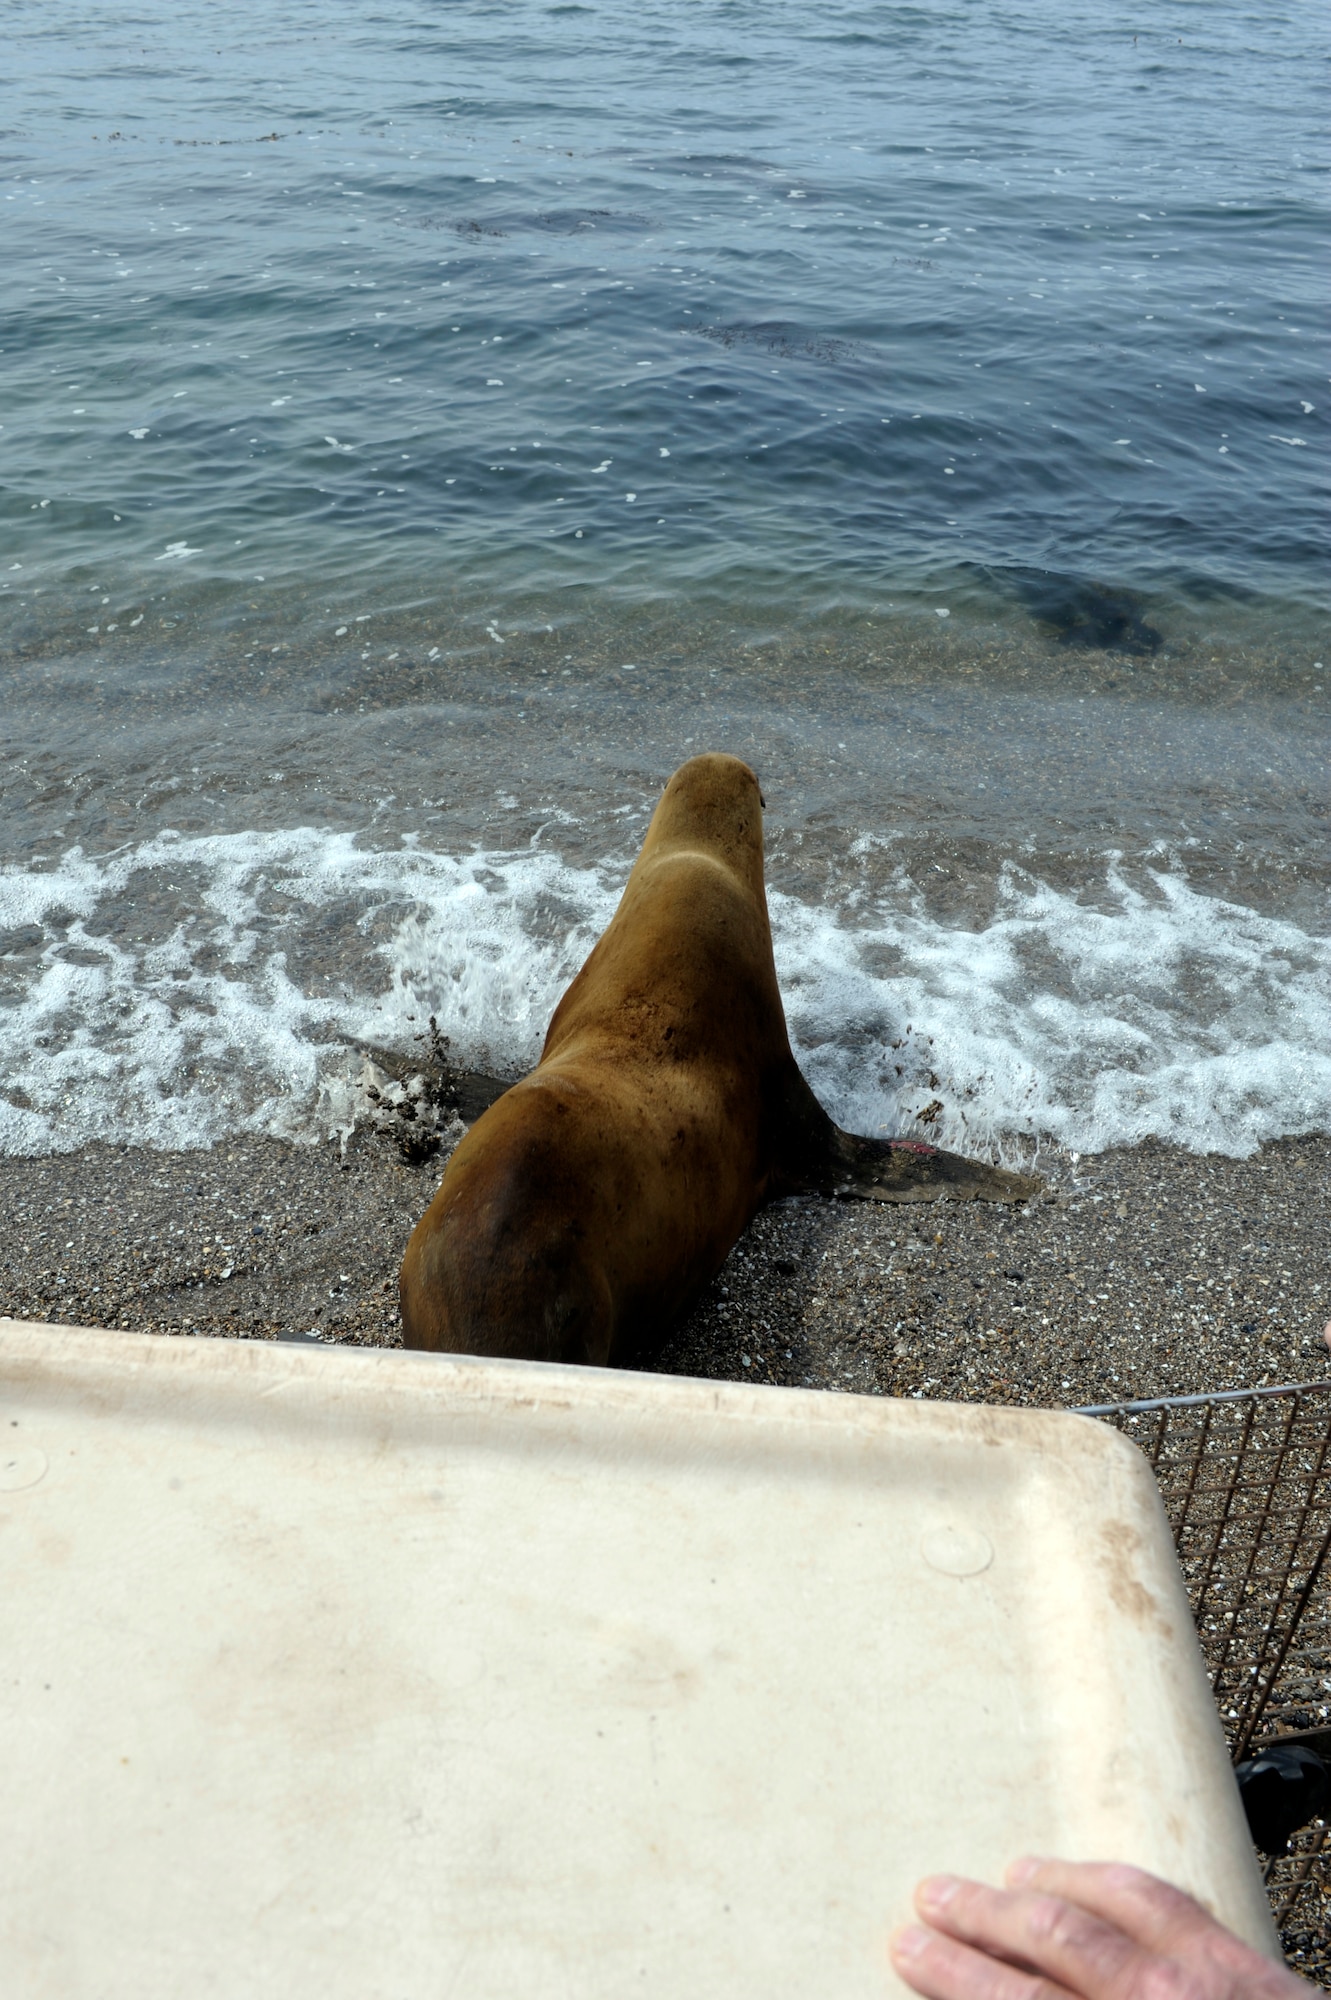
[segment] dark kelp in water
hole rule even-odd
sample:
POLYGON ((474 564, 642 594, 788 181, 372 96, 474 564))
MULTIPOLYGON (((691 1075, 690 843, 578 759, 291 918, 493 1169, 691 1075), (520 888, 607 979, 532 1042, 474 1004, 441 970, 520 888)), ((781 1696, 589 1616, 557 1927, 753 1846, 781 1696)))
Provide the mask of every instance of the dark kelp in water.
POLYGON ((858 351, 852 342, 809 333, 783 322, 747 324, 703 325, 679 330, 689 335, 704 338, 726 349, 752 348, 764 354, 790 360, 810 360, 821 363, 834 363, 857 359, 858 351))
POLYGON ((1143 602, 1129 590, 1084 578, 1035 569, 1013 569, 987 573, 990 581, 1014 594, 1036 621, 1052 630, 1060 644, 1081 649, 1111 651, 1138 657, 1154 655, 1164 642, 1162 632, 1145 622, 1143 602))

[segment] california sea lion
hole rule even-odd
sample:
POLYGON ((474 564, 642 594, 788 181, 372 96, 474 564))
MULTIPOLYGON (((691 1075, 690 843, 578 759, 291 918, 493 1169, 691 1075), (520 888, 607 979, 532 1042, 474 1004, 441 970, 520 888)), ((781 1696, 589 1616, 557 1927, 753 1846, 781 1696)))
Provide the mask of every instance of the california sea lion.
POLYGON ((733 756, 704 754, 683 765, 666 787, 611 923, 555 1010, 538 1067, 491 1104, 456 1147, 431 1206, 411 1236, 400 1275, 404 1337, 407 1347, 601 1365, 648 1352, 720 1268, 738 1237, 763 1202, 799 1191, 858 1193, 889 1201, 954 1197, 1024 1200, 1037 1184, 925 1145, 859 1138, 839 1130, 818 1103, 792 1056, 775 972, 763 877, 762 802, 754 772, 733 756))

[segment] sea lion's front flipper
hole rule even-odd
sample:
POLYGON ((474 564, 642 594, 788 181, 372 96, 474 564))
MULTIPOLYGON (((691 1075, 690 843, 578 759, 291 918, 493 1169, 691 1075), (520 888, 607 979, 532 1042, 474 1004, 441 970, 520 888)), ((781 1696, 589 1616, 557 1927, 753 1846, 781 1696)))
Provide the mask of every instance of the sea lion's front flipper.
POLYGON ((1039 1178, 998 1168, 910 1139, 883 1140, 850 1134, 836 1128, 834 1183, 826 1190, 840 1196, 895 1202, 924 1201, 942 1198, 1018 1203, 1034 1199, 1044 1185, 1039 1178))
POLYGON ((913 1139, 886 1140, 844 1132, 833 1123, 794 1064, 781 1086, 779 1165, 771 1187, 774 1194, 806 1192, 889 1202, 973 1199, 1017 1203, 1033 1199, 1043 1189, 1041 1179, 986 1165, 913 1139))

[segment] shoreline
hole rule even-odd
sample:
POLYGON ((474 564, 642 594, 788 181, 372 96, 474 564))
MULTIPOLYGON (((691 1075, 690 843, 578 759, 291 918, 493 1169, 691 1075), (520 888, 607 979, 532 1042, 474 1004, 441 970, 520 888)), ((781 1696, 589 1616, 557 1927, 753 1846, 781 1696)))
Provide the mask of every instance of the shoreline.
MULTIPOLYGON (((1322 1378, 1331 1370, 1321 1333, 1331 1317, 1331 1135, 1275 1141, 1247 1160, 1188 1154, 1155 1142, 1089 1157, 1047 1151, 1044 1195, 1024 1209, 945 1201, 904 1205, 801 1197, 760 1212, 699 1304, 646 1365, 651 1371, 863 1393, 1048 1406, 1092 1404, 1322 1378)), ((272 1338, 295 1333, 374 1347, 400 1344, 396 1273, 408 1235, 437 1187, 443 1157, 410 1165, 384 1137, 360 1130, 345 1150, 239 1138, 206 1152, 162 1153, 96 1144, 69 1154, 0 1158, 0 1200, 11 1222, 0 1264, 0 1313, 19 1318, 208 1337, 272 1338)))

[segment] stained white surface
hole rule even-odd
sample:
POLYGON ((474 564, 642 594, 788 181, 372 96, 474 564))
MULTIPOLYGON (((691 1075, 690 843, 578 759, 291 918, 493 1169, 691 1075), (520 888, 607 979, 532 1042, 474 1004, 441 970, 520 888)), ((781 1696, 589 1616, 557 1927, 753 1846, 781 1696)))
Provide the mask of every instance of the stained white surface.
POLYGON ((146 1994, 318 2000, 556 2000, 863 1997, 896 1990, 885 1948, 920 1873, 944 1866, 993 1878, 1022 1850, 1135 1860, 1195 1890, 1253 1942, 1274 1946, 1156 1493, 1144 1461, 1118 1434, 1074 1416, 873 1399, 382 1352, 95 1333, 0 1321, 0 1595, 3 1623, 0 1987, 36 2000, 139 2000, 146 1994))

